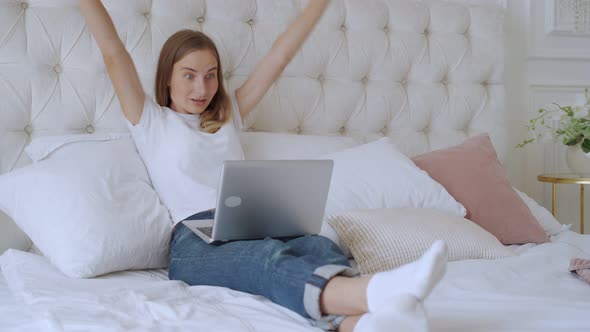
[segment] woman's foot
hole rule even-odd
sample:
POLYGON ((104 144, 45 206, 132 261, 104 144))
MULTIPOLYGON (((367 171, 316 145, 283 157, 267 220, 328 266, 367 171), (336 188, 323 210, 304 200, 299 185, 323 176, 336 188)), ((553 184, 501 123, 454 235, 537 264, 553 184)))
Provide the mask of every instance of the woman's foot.
POLYGON ((445 243, 439 240, 434 243, 418 260, 388 271, 377 273, 370 279, 367 288, 367 303, 369 312, 376 312, 382 308, 387 307, 397 297, 405 295, 410 295, 419 301, 425 299, 440 280, 446 271, 446 266, 448 259, 447 247, 445 243))
POLYGON ((353 332, 389 332, 393 331, 416 332, 425 332, 429 331, 428 320, 421 301, 410 295, 400 295, 378 310, 374 312, 370 312, 363 315, 358 321, 353 332))

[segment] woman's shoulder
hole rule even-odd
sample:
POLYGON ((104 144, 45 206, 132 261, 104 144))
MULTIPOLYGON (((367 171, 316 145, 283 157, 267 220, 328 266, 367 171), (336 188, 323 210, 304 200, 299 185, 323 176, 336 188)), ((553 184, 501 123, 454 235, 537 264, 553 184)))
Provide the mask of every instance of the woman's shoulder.
POLYGON ((144 112, 145 110, 152 111, 154 110, 159 111, 163 111, 167 109, 171 111, 168 107, 162 106, 158 104, 154 98, 146 93, 145 95, 144 102, 144 112))
POLYGON ((133 131, 150 128, 154 126, 161 124, 169 116, 168 113, 173 111, 167 107, 164 107, 158 104, 151 96, 146 93, 144 99, 143 108, 141 116, 139 122, 135 125, 128 123, 133 131))

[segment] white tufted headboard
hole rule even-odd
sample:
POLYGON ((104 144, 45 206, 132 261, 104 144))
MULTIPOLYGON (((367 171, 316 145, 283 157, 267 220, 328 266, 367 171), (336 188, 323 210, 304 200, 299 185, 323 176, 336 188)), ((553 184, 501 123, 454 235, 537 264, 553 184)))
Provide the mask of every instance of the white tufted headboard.
MULTIPOLYGON (((489 132, 501 157, 506 149, 503 121, 505 94, 503 83, 503 7, 492 5, 466 5, 467 0, 454 2, 397 0, 333 0, 328 10, 303 48, 245 123, 249 131, 285 132, 301 134, 353 136, 365 142, 386 135, 392 137, 403 151, 411 155, 455 144, 478 132, 489 132)), ((92 40, 78 9, 68 0, 0 0, 0 174, 30 163, 23 150, 33 136, 69 133, 88 133, 126 130, 118 102, 106 73, 99 50, 92 40)), ((233 91, 247 76, 258 60, 270 47, 273 41, 302 8, 301 0, 110 0, 104 1, 126 46, 133 58, 146 91, 152 93, 157 57, 164 42, 173 32, 183 28, 202 30, 214 39, 219 49, 229 90, 233 91)), ((12 234, 6 216, 0 216, 0 252, 12 234)))

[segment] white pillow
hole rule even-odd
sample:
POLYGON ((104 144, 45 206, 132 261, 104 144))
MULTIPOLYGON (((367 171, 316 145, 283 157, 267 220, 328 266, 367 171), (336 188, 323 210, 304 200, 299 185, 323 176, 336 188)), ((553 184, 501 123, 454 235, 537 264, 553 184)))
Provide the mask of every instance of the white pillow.
POLYGON ((443 210, 462 217, 466 214, 465 208, 450 195, 443 186, 436 182, 424 171, 418 168, 411 160, 398 150, 390 138, 382 138, 373 142, 327 155, 320 159, 330 159, 334 161, 334 167, 326 209, 326 216, 341 213, 348 210, 379 208, 421 207, 443 210))
POLYGON ((525 203, 533 215, 545 231, 548 236, 554 236, 562 232, 571 228, 572 224, 565 225, 561 224, 556 219, 547 209, 540 205, 533 199, 524 193, 514 188, 514 189, 525 203))
MULTIPOLYGON (((352 137, 336 136, 300 135, 280 133, 250 132, 240 132, 240 140, 246 159, 253 160, 274 160, 297 159, 308 159, 317 158, 332 153, 358 146, 361 144, 352 137)), ((345 254, 349 255, 347 249, 340 243, 337 235, 325 220, 320 234, 329 238, 341 247, 345 254)))
POLYGON ((134 144, 127 134, 117 135, 96 135, 75 135, 39 138, 33 141, 26 151, 35 163, 0 176, 0 208, 9 215, 51 262, 65 274, 71 277, 91 277, 115 271, 133 269, 160 268, 166 266, 172 224, 167 210, 161 203, 149 180, 147 172, 137 152, 134 144))
MULTIPOLYGON (((436 182, 424 171, 418 168, 409 158, 399 151, 390 138, 382 138, 373 142, 327 155, 320 159, 331 159, 335 162, 325 214, 326 218, 350 210, 365 209, 410 207, 438 209, 462 217, 466 214, 465 208, 450 195, 443 186, 436 182)), ((337 234, 328 223, 324 221, 320 234, 334 241, 349 258, 350 253, 337 234)))
POLYGON ((401 209, 380 209, 349 211, 340 215, 331 216, 328 221, 335 229, 351 252, 357 263, 361 273, 373 273, 392 269, 416 260, 437 240, 444 240, 447 244, 449 252, 449 261, 472 259, 492 259, 513 256, 512 252, 503 245, 491 234, 476 224, 466 219, 440 210, 409 208, 401 209))
POLYGON ((17 249, 25 251, 31 247, 31 241, 20 229, 13 221, 0 210, 0 255, 2 255, 6 250, 10 248, 17 249))
POLYGON ((360 145, 361 144, 351 137, 337 136, 327 136, 301 135, 278 133, 252 132, 240 132, 240 140, 246 159, 254 160, 308 159, 360 145))

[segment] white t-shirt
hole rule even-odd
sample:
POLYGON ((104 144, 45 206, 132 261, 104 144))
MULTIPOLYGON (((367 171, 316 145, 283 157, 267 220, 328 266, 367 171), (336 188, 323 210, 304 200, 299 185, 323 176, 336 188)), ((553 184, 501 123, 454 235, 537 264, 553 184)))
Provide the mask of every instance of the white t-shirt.
POLYGON ((163 203, 168 209, 175 224, 196 213, 215 207, 222 163, 226 160, 238 160, 245 159, 236 128, 241 128, 241 120, 234 94, 230 93, 232 99, 233 113, 232 119, 213 134, 199 130, 200 115, 180 114, 167 107, 161 107, 146 94, 142 116, 139 123, 134 126, 127 120, 127 123, 140 155, 147 169, 153 185, 163 203))

